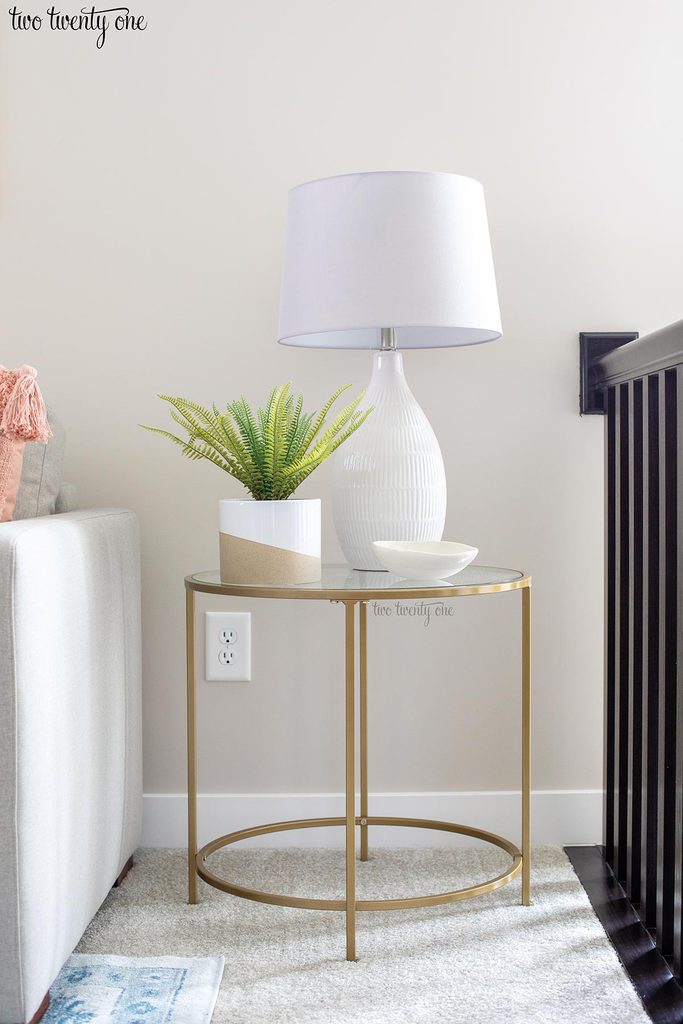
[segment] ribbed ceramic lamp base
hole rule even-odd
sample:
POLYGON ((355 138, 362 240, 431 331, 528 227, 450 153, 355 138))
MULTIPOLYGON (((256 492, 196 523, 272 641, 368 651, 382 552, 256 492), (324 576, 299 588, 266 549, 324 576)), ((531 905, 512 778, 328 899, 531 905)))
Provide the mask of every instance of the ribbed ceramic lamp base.
POLYGON ((401 355, 395 351, 374 353, 372 377, 363 405, 374 410, 363 426, 344 443, 336 457, 333 492, 335 528, 345 557, 353 568, 365 570, 383 570, 371 546, 375 540, 439 541, 442 537, 445 520, 447 493, 443 460, 436 436, 427 418, 410 391, 404 376, 401 355))

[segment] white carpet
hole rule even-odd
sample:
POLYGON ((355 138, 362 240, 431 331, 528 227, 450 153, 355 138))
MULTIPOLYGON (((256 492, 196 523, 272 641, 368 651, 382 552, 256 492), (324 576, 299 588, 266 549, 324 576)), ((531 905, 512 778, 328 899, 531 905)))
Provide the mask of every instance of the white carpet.
MULTIPOLYGON (((186 904, 186 869, 183 851, 142 851, 121 889, 113 890, 78 946, 78 952, 130 955, 225 956, 225 969, 213 1019, 214 1024, 478 1024, 630 1024, 649 1021, 566 858, 560 849, 543 848, 535 852, 532 907, 520 907, 520 880, 483 897, 443 907, 397 912, 358 914, 358 963, 345 962, 343 914, 266 906, 225 895, 200 882, 201 903, 193 908, 186 904)), ((378 850, 369 862, 358 865, 359 897, 425 893, 458 887, 493 876, 508 860, 496 850, 378 850)), ((224 876, 273 891, 342 896, 343 855, 339 850, 222 850, 211 861, 224 876)))

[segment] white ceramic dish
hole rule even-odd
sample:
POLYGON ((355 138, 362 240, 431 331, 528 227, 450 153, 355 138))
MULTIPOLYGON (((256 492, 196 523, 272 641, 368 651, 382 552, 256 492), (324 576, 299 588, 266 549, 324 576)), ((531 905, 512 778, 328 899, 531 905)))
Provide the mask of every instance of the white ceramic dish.
POLYGON ((395 541, 374 541, 373 545, 377 558, 386 569, 404 578, 419 580, 440 580, 451 576, 459 572, 472 562, 478 553, 478 549, 461 543, 443 541, 425 542, 395 541))

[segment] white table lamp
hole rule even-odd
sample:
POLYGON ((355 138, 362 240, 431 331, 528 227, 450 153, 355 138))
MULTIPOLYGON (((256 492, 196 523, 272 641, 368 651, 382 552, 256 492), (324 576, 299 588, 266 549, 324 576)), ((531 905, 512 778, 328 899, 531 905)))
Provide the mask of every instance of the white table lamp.
POLYGON ((363 403, 375 409, 362 428, 345 443, 335 459, 334 520, 342 549, 354 569, 382 569, 371 548, 373 540, 441 540, 445 520, 446 483, 442 457, 433 429, 406 384, 399 349, 441 347, 475 344, 500 338, 501 326, 483 190, 478 181, 454 174, 425 172, 372 172, 336 176, 303 184, 290 191, 278 336, 282 344, 327 348, 374 349, 372 377, 363 403))

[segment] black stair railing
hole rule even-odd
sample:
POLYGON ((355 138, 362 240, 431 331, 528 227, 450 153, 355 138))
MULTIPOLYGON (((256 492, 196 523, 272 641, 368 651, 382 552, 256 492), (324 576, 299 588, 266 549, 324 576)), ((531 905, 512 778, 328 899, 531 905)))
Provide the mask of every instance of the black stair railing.
POLYGON ((670 958, 673 972, 680 978, 683 965, 683 321, 634 341, 634 335, 582 335, 582 412, 604 412, 606 421, 605 726, 605 792, 604 847, 606 860, 665 957, 670 958))

